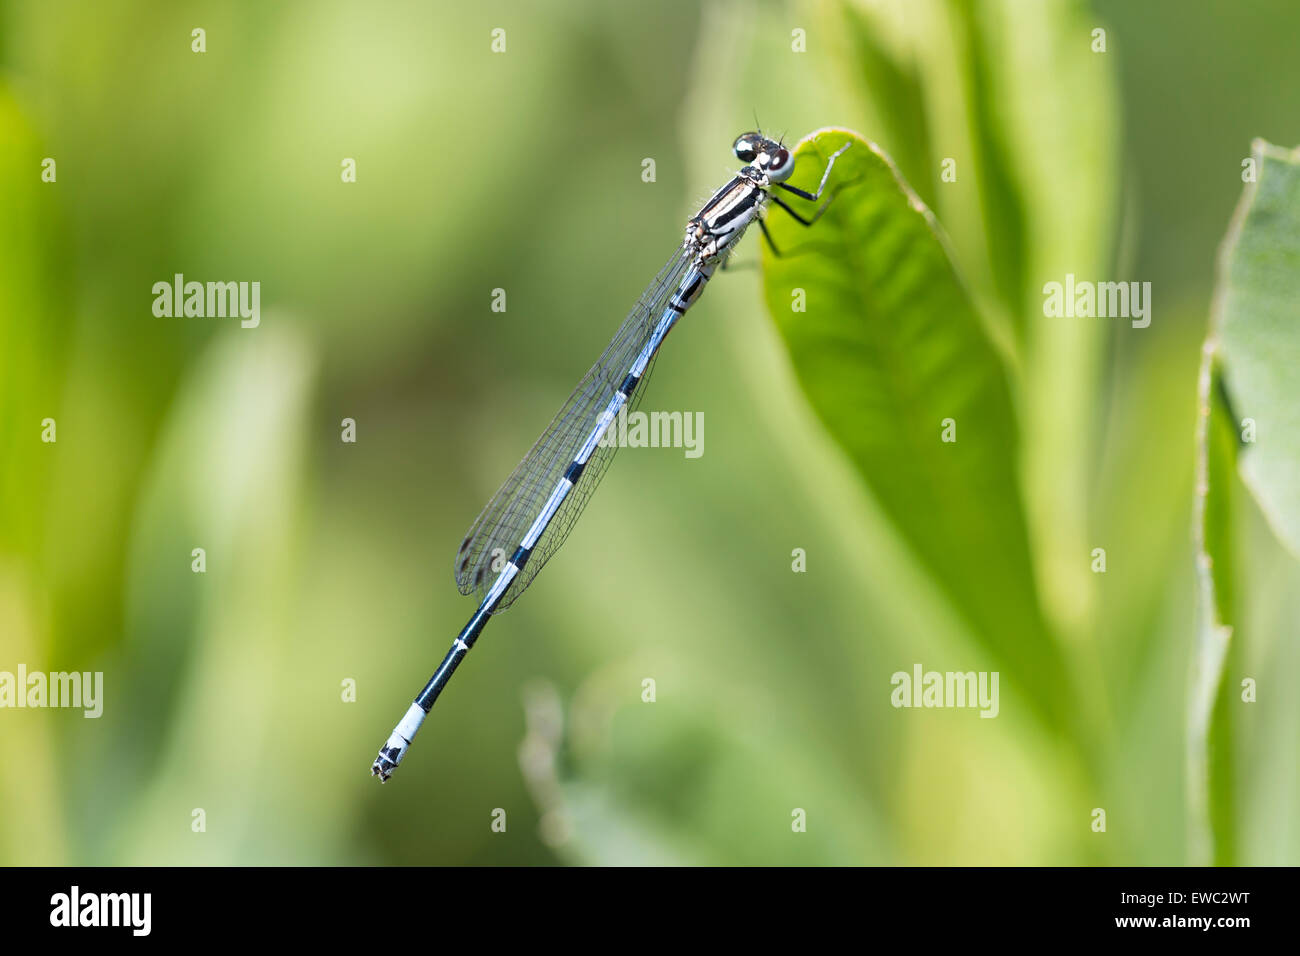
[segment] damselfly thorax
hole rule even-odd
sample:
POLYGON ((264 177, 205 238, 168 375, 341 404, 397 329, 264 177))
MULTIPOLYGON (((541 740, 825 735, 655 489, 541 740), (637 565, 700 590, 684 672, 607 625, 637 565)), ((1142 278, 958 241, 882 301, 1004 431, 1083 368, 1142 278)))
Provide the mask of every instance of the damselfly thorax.
POLYGON ((696 255, 698 266, 713 266, 722 261, 755 218, 762 215, 768 199, 759 169, 749 166, 741 170, 730 182, 715 193, 696 216, 692 217, 686 226, 685 246, 696 255))

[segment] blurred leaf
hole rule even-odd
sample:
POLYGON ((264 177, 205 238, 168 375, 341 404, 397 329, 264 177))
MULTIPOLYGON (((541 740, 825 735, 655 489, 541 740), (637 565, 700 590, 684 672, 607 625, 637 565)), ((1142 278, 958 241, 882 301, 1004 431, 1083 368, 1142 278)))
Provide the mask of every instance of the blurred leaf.
POLYGON ((536 684, 525 697, 529 731, 521 748, 521 768, 539 810, 543 833, 564 859, 584 865, 852 865, 895 861, 890 831, 867 792, 853 787, 823 738, 776 706, 774 690, 698 676, 694 668, 645 658, 624 658, 594 673, 573 694, 566 723, 559 694, 550 685, 536 684), (636 687, 651 668, 671 691, 649 707, 627 691, 636 687), (793 826, 806 818, 806 831, 793 826))
MULTIPOLYGON (((312 341, 291 326, 285 313, 268 310, 256 332, 233 328, 214 340, 192 371, 171 410, 142 493, 132 532, 127 587, 127 633, 118 675, 124 704, 101 721, 116 730, 116 749, 102 748, 94 755, 95 769, 107 782, 96 795, 111 805, 119 828, 95 835, 117 859, 125 852, 134 861, 268 862, 306 846, 292 837, 298 821, 338 795, 318 786, 322 771, 309 772, 268 788, 232 786, 229 781, 253 780, 289 746, 301 768, 312 768, 319 748, 337 744, 335 739, 304 733, 281 694, 292 679, 296 701, 310 699, 290 639, 297 617, 294 586, 300 561, 300 510, 307 495, 305 460, 317 359, 312 341), (158 823, 196 806, 225 819, 230 827, 223 839, 187 845, 158 823), (263 832, 266 818, 257 812, 279 801, 288 805, 272 832, 263 832), (205 571, 193 573, 194 548, 205 549, 205 571), (238 706, 229 706, 231 688, 238 688, 238 706)), ((327 709, 315 704, 316 720, 330 721, 327 709)))
POLYGON ((1233 423, 1220 396, 1220 381, 1211 347, 1204 352, 1199 387, 1197 517, 1195 528, 1200 589, 1200 612, 1189 715, 1189 772, 1193 827, 1192 862, 1233 863, 1234 811, 1231 690, 1227 680, 1227 659, 1237 619, 1234 580, 1232 509, 1232 481, 1238 455, 1233 423))
POLYGON ((44 508, 59 446, 42 443, 43 419, 49 417, 65 428, 59 392, 65 359, 58 351, 70 321, 62 291, 56 279, 64 250, 63 220, 57 200, 59 185, 41 181, 45 151, 37 133, 7 84, 0 83, 0 182, 4 183, 5 214, 0 215, 0 255, 4 262, 4 279, 0 283, 0 463, 0 551, 37 552, 44 508))
POLYGON ((1042 314, 1042 288, 1047 281, 1062 281, 1067 273, 1098 280, 1113 266, 1110 257, 1113 229, 1117 220, 1119 115, 1115 55, 1092 52, 1092 31, 1102 25, 1084 0, 987 0, 976 5, 971 21, 978 24, 986 82, 980 83, 984 97, 996 106, 975 115, 975 122, 994 123, 996 132, 980 131, 1021 197, 1019 207, 1002 205, 1002 194, 983 184, 993 168, 977 168, 992 262, 997 262, 995 236, 1023 233, 1023 240, 1005 241, 1025 257, 1017 268, 1024 281, 1019 300, 1006 303, 1011 310, 1023 313, 1024 342, 1021 417, 1025 503, 1044 605, 1057 630, 1081 647, 1091 627, 1098 576, 1091 573, 1087 556, 1092 547, 1091 488, 1102 347, 1110 327, 1103 320, 1065 321, 1042 314))
POLYGON ((852 98, 865 104, 868 127, 943 222, 971 292, 987 318, 996 344, 1010 355, 1015 391, 1024 396, 1019 412, 1024 503, 1043 607, 1057 632, 1080 637, 1088 631, 1097 581, 1089 569, 1089 484, 1099 363, 1106 325, 1098 321, 1064 322, 1042 316, 1043 283, 1072 274, 1097 278, 1106 267, 1117 210, 1118 100, 1113 57, 1091 50, 1096 17, 1081 0, 858 0, 842 5, 827 5, 826 30, 842 64, 830 64, 852 98), (939 162, 954 160, 955 180, 939 182, 939 162))
MULTIPOLYGON (((0 216, 0 260, 4 260, 0 291, 0 669, 11 671, 22 661, 32 671, 61 666, 60 649, 52 638, 47 546, 42 536, 47 525, 51 480, 66 444, 42 442, 43 418, 55 418, 58 438, 67 437, 68 426, 60 400, 64 361, 58 350, 69 324, 64 289, 55 281, 64 251, 65 236, 56 185, 40 181, 45 144, 8 84, 0 81, 0 171, 4 209, 0 216)), ((69 723, 40 719, 41 711, 6 711, 0 741, 0 765, 24 770, 0 775, 0 860, 7 865, 46 865, 71 862, 60 794, 65 780, 63 754, 69 723), (40 842, 29 839, 34 832, 42 835, 40 842)))
MULTIPOLYGON (((1106 266, 1117 209, 1118 94, 1112 56, 1092 51, 1092 30, 1100 25, 1084 0, 947 0, 959 16, 965 32, 971 122, 978 161, 976 177, 981 201, 993 247, 1000 232, 1024 233, 1023 238, 1004 237, 1023 257, 1023 263, 1002 263, 1024 278, 1019 298, 1007 300, 1010 308, 1024 310, 1028 328, 1039 327, 1036 335, 1062 327, 1060 322, 1042 315, 1042 283, 1069 270, 1078 273, 1106 266)), ((1100 338, 1104 325, 1083 325, 1090 338, 1100 338)))
POLYGON ((1043 714, 1060 718, 1066 705, 1064 667, 1040 613, 1017 482, 1017 431, 1005 371, 954 268, 933 217, 876 146, 847 131, 828 129, 812 134, 797 146, 796 184, 814 190, 831 153, 849 140, 854 145, 837 160, 832 185, 847 185, 814 229, 806 231, 779 210, 768 218, 782 259, 764 251, 767 304, 784 338, 801 385, 824 424, 848 454, 889 517, 1003 668, 1018 680, 1043 714), (949 418, 956 422, 956 442, 941 442, 941 431, 949 418), (797 289, 806 292, 806 311, 794 311, 797 289))
POLYGON ((1257 140, 1253 147, 1258 183, 1248 184, 1228 240, 1219 292, 1219 356, 1236 413, 1254 422, 1256 439, 1242 452, 1242 474, 1280 540, 1294 553, 1300 556, 1300 373, 1300 199, 1300 150, 1290 153, 1257 140))
POLYGON ((860 93, 874 101, 883 125, 879 138, 888 144, 896 164, 926 202, 933 202, 935 174, 927 118, 927 109, 919 68, 900 45, 890 43, 870 19, 867 10, 845 5, 839 11, 843 18, 843 39, 847 46, 844 55, 848 71, 860 81, 860 93))
POLYGON ((1257 139, 1252 150, 1256 166, 1256 182, 1247 184, 1223 249, 1213 328, 1203 356, 1199 387, 1197 535, 1201 611, 1190 714, 1190 785, 1194 814, 1194 859, 1230 865, 1236 857, 1233 720, 1235 700, 1228 661, 1241 645, 1233 553, 1237 532, 1232 523, 1233 475, 1238 466, 1238 428, 1253 427, 1254 437, 1240 454, 1240 471, 1277 536, 1295 553, 1300 553, 1300 439, 1300 330, 1295 302, 1300 301, 1300 151, 1286 152, 1257 139))
POLYGON ((969 93, 969 116, 976 183, 986 231, 992 286, 1009 312, 1018 343, 1023 344, 1026 320, 1020 304, 1027 292, 1025 278, 1025 226, 1021 195, 1013 178, 1013 153, 1006 144, 999 122, 1001 101, 992 95, 993 78, 999 64, 993 62, 973 0, 949 0, 950 9, 962 29, 965 77, 969 93))

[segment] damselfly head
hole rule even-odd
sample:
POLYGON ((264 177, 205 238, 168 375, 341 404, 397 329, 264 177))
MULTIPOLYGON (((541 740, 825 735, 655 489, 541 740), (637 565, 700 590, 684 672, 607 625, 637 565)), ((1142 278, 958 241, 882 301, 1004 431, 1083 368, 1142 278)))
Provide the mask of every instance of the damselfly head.
POLYGON ((747 132, 738 137, 733 145, 733 149, 737 157, 743 162, 753 164, 766 175, 767 180, 772 183, 784 182, 793 173, 794 163, 793 155, 778 142, 769 139, 758 132, 747 132))

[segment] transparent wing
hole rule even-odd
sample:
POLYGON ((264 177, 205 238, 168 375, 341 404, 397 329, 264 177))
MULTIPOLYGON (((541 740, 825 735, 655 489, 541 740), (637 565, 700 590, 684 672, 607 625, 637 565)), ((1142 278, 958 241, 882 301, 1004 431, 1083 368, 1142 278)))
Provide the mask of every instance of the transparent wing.
MULTIPOLYGON (((455 557, 455 575, 459 591, 483 598, 541 510, 652 333, 668 301, 691 264, 692 256, 680 248, 646 289, 596 363, 592 366, 535 444, 482 511, 469 530, 455 557)), ((531 556, 496 607, 503 611, 524 591, 553 554, 560 548, 618 449, 613 444, 596 446, 580 477, 533 548, 531 556)), ((636 409, 653 367, 653 359, 632 395, 628 410, 636 409)))

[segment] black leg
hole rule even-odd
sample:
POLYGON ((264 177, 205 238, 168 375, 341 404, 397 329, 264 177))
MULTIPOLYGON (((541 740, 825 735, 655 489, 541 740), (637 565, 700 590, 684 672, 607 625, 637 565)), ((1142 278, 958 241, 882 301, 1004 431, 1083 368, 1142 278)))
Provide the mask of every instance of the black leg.
POLYGON ((807 200, 812 201, 816 201, 820 195, 820 189, 817 194, 813 194, 799 188, 783 183, 775 184, 780 188, 807 200))
MULTIPOLYGON (((853 182, 840 184, 818 209, 808 219, 801 215, 774 193, 769 192, 769 196, 774 203, 802 225, 810 226, 817 221, 837 196, 839 191, 853 182)), ((831 170, 837 157, 853 144, 850 142, 834 153, 829 160, 816 193, 810 193, 804 190, 781 183, 773 184, 786 191, 809 201, 816 201, 822 196, 831 170)))
POLYGON ((816 193, 811 193, 784 183, 775 184, 781 188, 804 199, 811 201, 819 200, 823 192, 836 159, 852 145, 851 140, 830 156, 816 193))
MULTIPOLYGON (((821 210, 814 214, 813 219, 806 219, 778 197, 774 195, 770 195, 771 200, 803 226, 811 226, 821 214, 821 210)), ((826 209, 825 205, 820 209, 826 209)))
POLYGON ((720 266, 720 270, 726 272, 732 272, 751 269, 757 267, 757 261, 753 259, 743 259, 736 263, 733 255, 728 255, 722 262, 720 266))
MULTIPOLYGON (((774 255, 779 258, 782 254, 774 242, 766 225, 761 217, 757 220, 764 237, 769 247, 774 255)), ((791 211, 777 198, 777 203, 781 205, 789 211, 791 211)))
MULTIPOLYGON (((838 188, 826 200, 809 218, 805 218, 777 196, 769 194, 769 198, 780 208, 805 227, 810 226, 817 222, 839 193, 838 188)), ((844 186, 853 185, 848 183, 844 186)))

